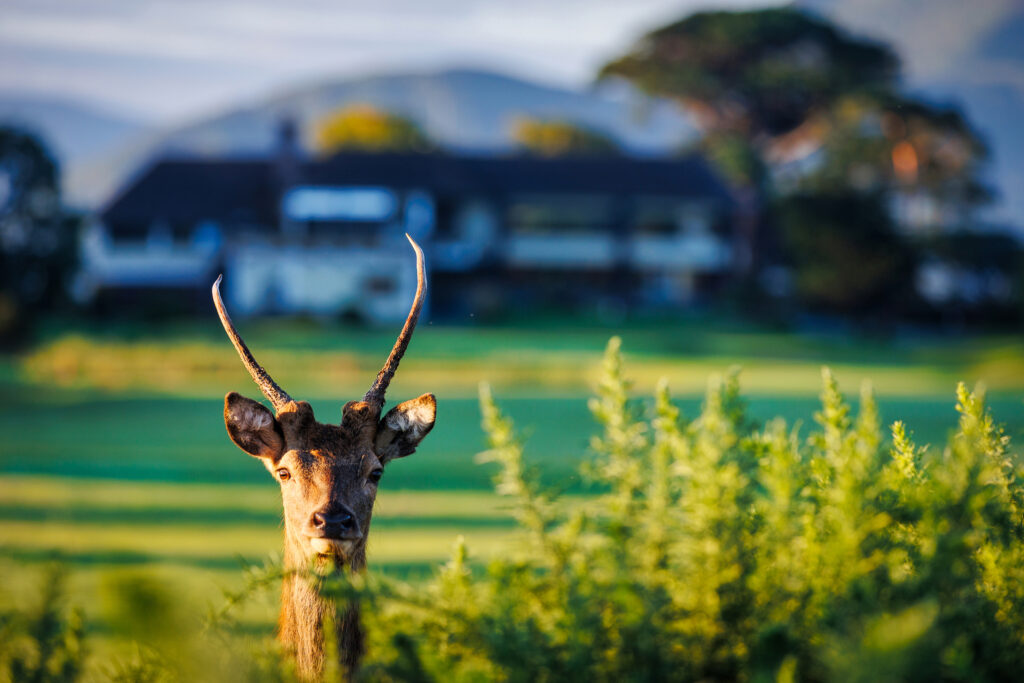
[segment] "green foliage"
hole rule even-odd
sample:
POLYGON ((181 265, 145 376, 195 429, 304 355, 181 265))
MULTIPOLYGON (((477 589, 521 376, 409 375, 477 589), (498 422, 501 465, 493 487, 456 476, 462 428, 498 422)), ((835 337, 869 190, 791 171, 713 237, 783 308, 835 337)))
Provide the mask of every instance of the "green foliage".
POLYGON ((596 456, 588 472, 605 491, 589 501, 570 504, 543 490, 523 462, 523 445, 485 387, 480 398, 490 448, 485 458, 502 466, 495 479, 501 492, 510 497, 526 534, 522 546, 503 555, 475 579, 466 567, 466 549, 460 541, 453 559, 426 587, 415 588, 369 576, 345 579, 331 589, 342 600, 361 599, 370 638, 365 680, 649 681, 654 680, 1010 680, 1024 655, 1024 487, 1007 440, 985 410, 982 394, 958 387, 959 428, 946 449, 935 453, 915 446, 902 423, 893 424, 891 445, 884 445, 872 392, 866 384, 855 416, 827 370, 815 427, 805 436, 779 419, 758 427, 748 420, 735 371, 711 381, 700 415, 683 420, 662 382, 650 407, 629 398, 617 339, 611 340, 592 411, 602 430, 591 443, 596 456))
POLYGON ((57 165, 47 150, 33 135, 15 128, 0 126, 0 345, 10 344, 24 336, 41 312, 65 301, 75 261, 77 218, 69 214, 61 205, 57 165))
POLYGON ((700 12, 649 33, 627 54, 603 66, 600 77, 624 77, 652 94, 677 98, 695 110, 699 119, 710 129, 743 131, 753 136, 781 134, 799 125, 812 113, 827 107, 841 94, 890 87, 898 71, 898 60, 888 47, 848 36, 832 25, 799 9, 787 7, 739 11, 700 12))
POLYGON ((44 573, 42 578, 41 602, 37 607, 23 612, 13 611, 0 614, 0 681, 7 683, 69 683, 81 679, 86 654, 83 642, 83 617, 79 610, 66 608, 63 573, 56 567, 44 573))
POLYGON ((123 662, 116 662, 107 667, 106 673, 111 683, 168 683, 176 678, 171 672, 171 667, 154 651, 136 644, 132 658, 123 662))
POLYGON ((808 307, 850 313, 893 307, 899 302, 900 293, 911 290, 912 263, 909 249, 895 233, 884 204, 884 197, 826 193, 802 194, 781 198, 776 204, 785 249, 794 271, 796 296, 808 307))
POLYGON ((738 187, 748 187, 760 190, 765 188, 768 177, 768 171, 758 151, 748 139, 742 135, 728 132, 715 132, 703 136, 697 145, 700 150, 729 182, 738 187))
POLYGON ((369 105, 360 104, 343 108, 325 117, 317 126, 315 132, 315 146, 318 151, 325 154, 346 150, 374 152, 425 151, 432 147, 429 139, 415 122, 405 117, 378 109, 369 105))
POLYGON ((835 314, 859 313, 863 311, 913 313, 918 305, 912 297, 889 297, 891 291, 910 292, 913 269, 905 255, 924 250, 894 229, 901 222, 919 232, 940 232, 951 219, 971 225, 974 208, 991 198, 982 178, 987 151, 980 135, 957 110, 920 101, 899 91, 899 60, 888 46, 860 38, 797 6, 736 11, 699 12, 646 34, 627 53, 603 66, 599 78, 624 78, 646 93, 678 102, 705 134, 697 146, 733 185, 765 194, 763 222, 740 231, 744 251, 754 256, 753 267, 789 266, 796 282, 794 303, 835 314), (916 217, 905 207, 924 200, 933 202, 938 212, 934 218, 916 217))
POLYGON ((922 192, 941 197, 944 202, 973 206, 991 199, 981 180, 982 165, 988 153, 979 135, 957 110, 930 105, 892 93, 882 95, 847 95, 837 100, 827 114, 817 118, 815 122, 823 154, 819 166, 797 182, 797 189, 805 192, 838 193, 850 191, 862 193, 892 190, 907 193, 922 192))
POLYGON ((552 120, 544 120, 522 117, 514 122, 512 134, 515 142, 527 152, 544 156, 587 155, 616 155, 620 153, 619 145, 612 137, 604 133, 570 121, 552 120))

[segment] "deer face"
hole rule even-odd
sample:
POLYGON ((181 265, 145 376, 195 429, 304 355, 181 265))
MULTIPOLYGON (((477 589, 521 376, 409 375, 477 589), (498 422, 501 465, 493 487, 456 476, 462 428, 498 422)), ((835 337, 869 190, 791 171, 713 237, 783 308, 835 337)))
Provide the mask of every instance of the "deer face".
POLYGON ((256 361, 232 325, 219 294, 219 277, 213 288, 214 301, 224 327, 247 369, 277 412, 232 391, 225 398, 224 418, 230 438, 245 452, 260 459, 281 486, 288 551, 309 559, 328 556, 338 563, 350 562, 354 557, 362 557, 378 485, 388 462, 411 454, 433 426, 437 409, 432 393, 397 405, 381 418, 385 391, 409 342, 421 308, 425 286, 422 251, 410 238, 417 255, 418 288, 412 308, 389 358, 363 400, 345 404, 340 425, 318 423, 308 402, 292 400, 270 377, 256 361))
POLYGON ((314 419, 312 407, 304 401, 294 402, 275 416, 262 404, 232 392, 225 399, 225 421, 230 437, 243 451, 260 458, 281 486, 287 541, 304 557, 330 556, 343 563, 364 548, 378 486, 386 465, 392 460, 409 455, 433 427, 436 411, 435 397, 430 394, 399 404, 380 419, 372 405, 362 401, 346 404, 341 425, 322 424, 314 419))

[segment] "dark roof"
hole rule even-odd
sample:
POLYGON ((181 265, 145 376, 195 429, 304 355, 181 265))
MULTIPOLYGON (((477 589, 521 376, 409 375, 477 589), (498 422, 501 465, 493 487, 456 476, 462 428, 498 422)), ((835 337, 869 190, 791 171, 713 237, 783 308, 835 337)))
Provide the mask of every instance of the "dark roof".
POLYGON ((432 154, 390 154, 384 155, 343 153, 321 162, 306 165, 307 179, 312 182, 371 183, 399 187, 422 187, 442 192, 456 193, 475 192, 501 194, 515 192, 562 193, 647 194, 720 197, 726 190, 699 156, 654 160, 625 157, 571 157, 545 158, 530 156, 487 157, 432 154))
POLYGON ((221 220, 238 219, 264 222, 276 216, 276 202, 272 174, 272 164, 265 160, 176 160, 160 160, 123 188, 101 211, 102 218, 109 223, 147 223, 154 220, 190 222, 204 219, 221 220))
MULTIPOLYGON (((497 157, 459 156, 444 154, 392 154, 344 153, 322 160, 308 160, 299 164, 295 178, 298 184, 380 185, 397 189, 427 189, 441 196, 473 194, 500 196, 512 193, 593 194, 689 197, 729 201, 729 191, 700 156, 653 160, 622 157, 577 157, 545 158, 521 156, 497 157)), ((203 219, 276 222, 276 174, 273 160, 178 159, 159 161, 112 200, 100 214, 107 223, 147 222, 156 219, 187 222, 203 219)))

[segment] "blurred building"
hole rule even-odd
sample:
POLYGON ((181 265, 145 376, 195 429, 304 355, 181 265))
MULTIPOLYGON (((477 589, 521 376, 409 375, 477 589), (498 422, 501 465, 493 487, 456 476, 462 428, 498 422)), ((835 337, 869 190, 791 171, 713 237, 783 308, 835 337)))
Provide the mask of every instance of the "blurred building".
POLYGON ((604 306, 677 307, 714 291, 733 269, 732 204, 728 190, 699 156, 660 161, 617 157, 586 158, 486 157, 445 154, 343 153, 320 159, 303 158, 294 142, 294 131, 286 128, 273 158, 235 159, 167 158, 156 162, 127 185, 101 211, 83 241, 79 294, 84 298, 143 290, 206 292, 218 272, 223 272, 228 303, 237 314, 298 313, 352 315, 375 321, 404 318, 415 282, 413 255, 403 236, 407 231, 425 248, 431 280, 434 315, 459 317, 476 312, 498 312, 516 305, 594 308, 604 306))

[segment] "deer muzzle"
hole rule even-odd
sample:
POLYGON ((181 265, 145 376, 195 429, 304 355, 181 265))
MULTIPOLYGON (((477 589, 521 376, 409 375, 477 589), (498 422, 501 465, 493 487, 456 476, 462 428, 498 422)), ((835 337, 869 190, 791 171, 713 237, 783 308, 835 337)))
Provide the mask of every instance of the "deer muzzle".
POLYGON ((348 558, 353 552, 360 539, 346 539, 315 537, 311 537, 310 540, 311 547, 315 554, 325 556, 334 556, 342 558, 348 558))
POLYGON ((311 546, 316 554, 348 556, 363 537, 359 524, 352 512, 345 508, 326 511, 318 511, 312 515, 309 537, 311 546))

